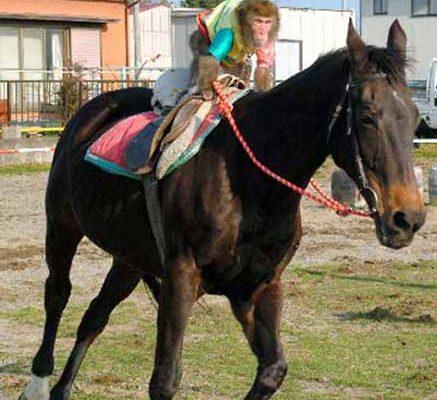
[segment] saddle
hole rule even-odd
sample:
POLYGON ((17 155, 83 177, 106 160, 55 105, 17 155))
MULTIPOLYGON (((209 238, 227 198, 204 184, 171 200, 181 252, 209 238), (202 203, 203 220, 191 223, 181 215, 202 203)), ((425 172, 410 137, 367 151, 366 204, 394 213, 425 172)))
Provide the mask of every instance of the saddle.
MULTIPOLYGON (((158 164, 160 160, 160 156, 169 145, 178 140, 182 134, 188 130, 192 133, 199 125, 199 121, 203 121, 207 114, 213 106, 211 101, 206 101, 200 96, 193 95, 183 101, 171 110, 163 119, 153 136, 149 150, 146 156, 146 163, 134 171, 139 174, 146 174, 151 173, 158 164)), ((171 158, 174 162, 178 155, 175 149, 171 158)))

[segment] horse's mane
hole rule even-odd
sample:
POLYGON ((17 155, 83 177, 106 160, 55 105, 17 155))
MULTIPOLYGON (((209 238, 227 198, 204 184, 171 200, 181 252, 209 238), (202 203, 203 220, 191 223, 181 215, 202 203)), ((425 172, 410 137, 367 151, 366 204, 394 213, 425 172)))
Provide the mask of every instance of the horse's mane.
POLYGON ((367 49, 369 56, 370 61, 377 65, 378 71, 387 74, 388 77, 398 82, 401 81, 405 81, 405 69, 410 67, 412 60, 407 57, 407 56, 386 48, 381 48, 373 46, 367 46, 367 49))
MULTIPOLYGON (((404 74, 405 68, 409 68, 411 61, 409 58, 389 49, 368 45, 366 47, 370 62, 376 65, 377 72, 381 72, 386 74, 390 80, 397 82, 401 82, 405 80, 404 74)), ((329 65, 342 68, 348 73, 350 66, 350 62, 347 48, 343 48, 335 50, 322 55, 308 68, 293 76, 284 82, 289 84, 298 85, 304 81, 310 76, 317 76, 319 71, 329 65)))

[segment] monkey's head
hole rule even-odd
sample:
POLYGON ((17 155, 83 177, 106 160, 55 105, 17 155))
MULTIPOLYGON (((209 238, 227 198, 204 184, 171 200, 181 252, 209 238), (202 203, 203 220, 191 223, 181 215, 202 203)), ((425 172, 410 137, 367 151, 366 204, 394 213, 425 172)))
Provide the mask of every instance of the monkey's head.
POLYGON ((237 8, 237 17, 243 39, 247 47, 262 48, 269 42, 273 41, 276 39, 279 27, 279 12, 277 6, 272 2, 268 0, 243 0, 237 8))

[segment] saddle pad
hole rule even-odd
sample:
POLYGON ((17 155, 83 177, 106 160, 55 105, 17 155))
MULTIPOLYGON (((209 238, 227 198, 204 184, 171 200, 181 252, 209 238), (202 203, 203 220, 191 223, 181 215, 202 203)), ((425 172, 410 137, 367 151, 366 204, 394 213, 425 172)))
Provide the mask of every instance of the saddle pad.
MULTIPOLYGON (((85 156, 85 160, 110 173, 140 180, 143 174, 152 172, 150 168, 141 167, 142 163, 148 166, 149 150, 154 135, 162 119, 155 112, 145 112, 124 119, 112 127, 91 145, 85 156)), ((204 101, 193 116, 186 124, 176 124, 161 141, 161 150, 157 160, 155 173, 157 178, 161 179, 168 175, 192 158, 199 152, 204 141, 209 134, 222 120, 215 101, 204 101)), ((228 101, 232 103, 246 95, 250 90, 241 90, 234 88, 228 88, 228 101)))
MULTIPOLYGON (((85 159, 109 173, 125 176, 136 179, 140 179, 139 175, 132 171, 126 163, 125 154, 130 142, 138 135, 144 131, 147 126, 155 121, 160 116, 155 113, 151 111, 143 113, 137 114, 120 121, 112 127, 91 145, 86 154, 85 159)), ((153 137, 153 129, 151 129, 149 134, 153 137)))

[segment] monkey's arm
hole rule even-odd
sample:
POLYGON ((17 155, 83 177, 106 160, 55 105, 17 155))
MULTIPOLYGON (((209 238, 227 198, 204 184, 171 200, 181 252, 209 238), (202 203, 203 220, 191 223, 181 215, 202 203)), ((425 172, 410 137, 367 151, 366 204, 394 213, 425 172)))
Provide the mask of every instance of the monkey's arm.
POLYGON ((198 77, 197 82, 198 90, 202 93, 208 98, 212 98, 212 84, 216 79, 219 73, 220 67, 220 63, 214 56, 210 55, 202 55, 199 57, 198 68, 198 77))
POLYGON ((257 66, 254 73, 255 89, 255 90, 260 91, 265 91, 269 90, 274 86, 274 82, 273 75, 270 68, 265 68, 257 66))
POLYGON ((221 29, 216 35, 213 41, 208 48, 208 54, 201 55, 199 56, 198 75, 198 87, 201 93, 212 92, 212 84, 216 79, 219 73, 220 67, 220 62, 225 59, 232 48, 234 39, 234 35, 231 29, 221 29))

